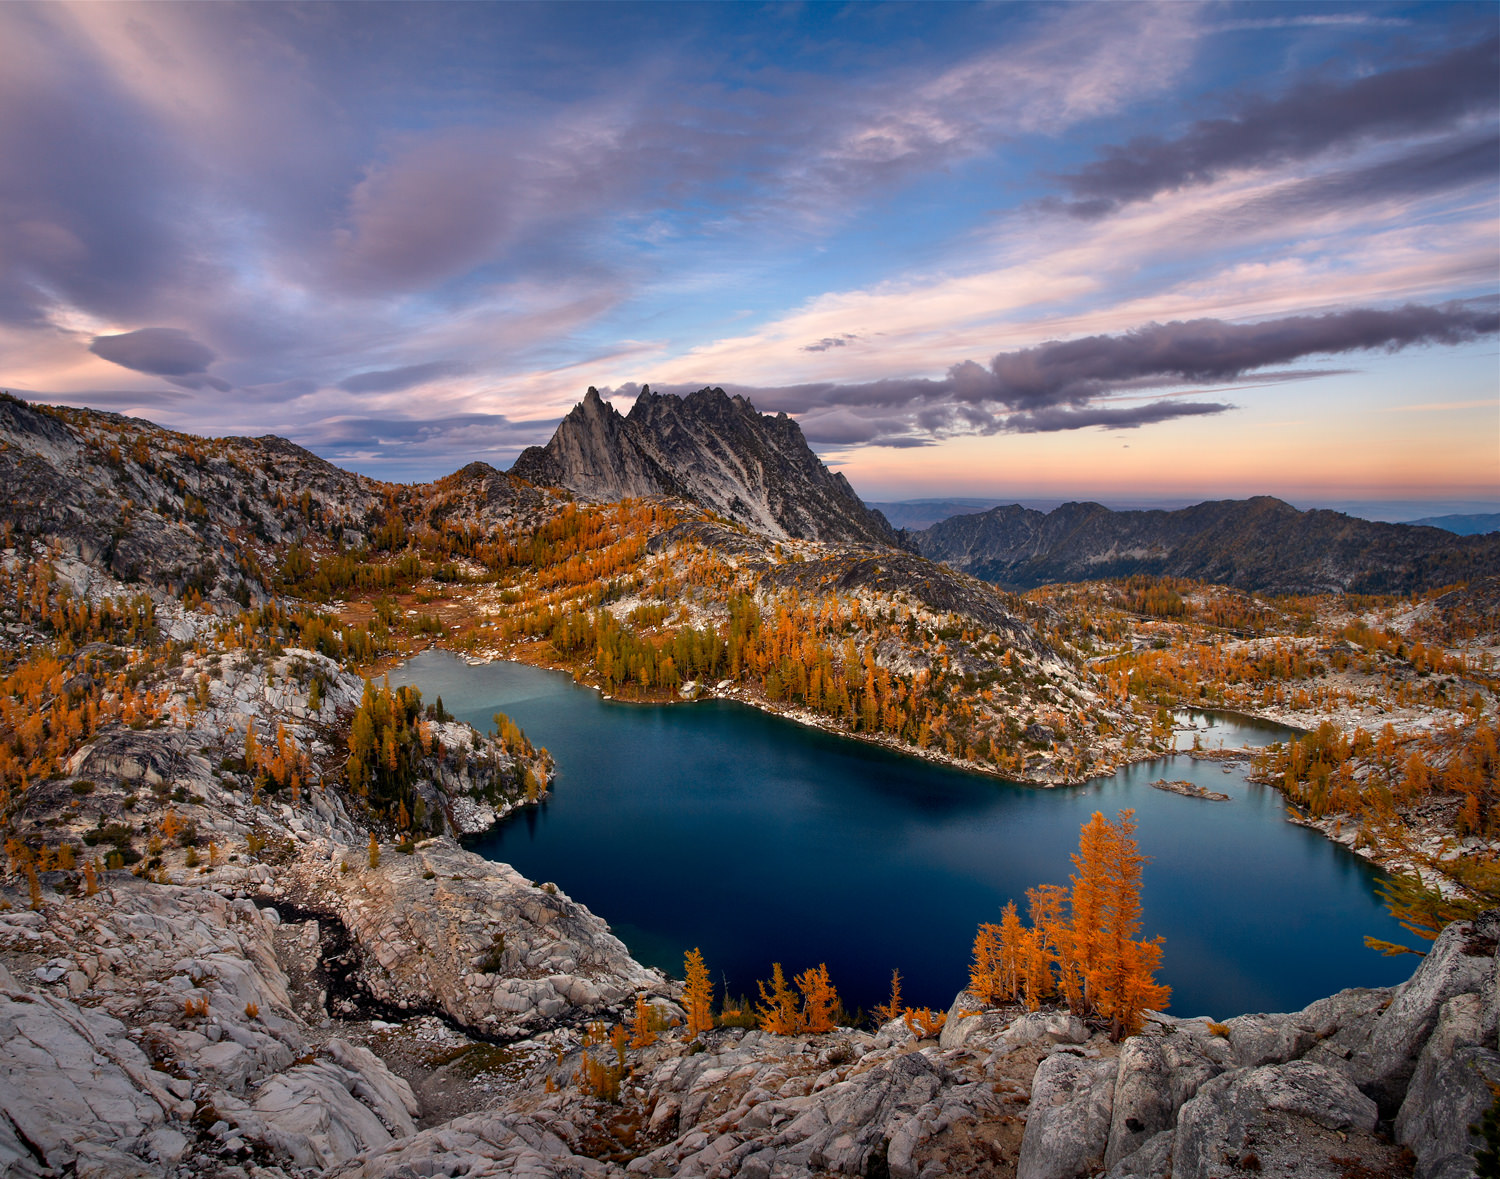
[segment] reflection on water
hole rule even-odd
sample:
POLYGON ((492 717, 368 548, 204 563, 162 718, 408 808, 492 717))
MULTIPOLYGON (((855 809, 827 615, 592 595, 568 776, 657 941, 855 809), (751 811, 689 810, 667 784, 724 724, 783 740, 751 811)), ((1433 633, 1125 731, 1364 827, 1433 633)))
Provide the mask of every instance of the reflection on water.
POLYGON ((1227 711, 1188 709, 1175 713, 1174 748, 1180 750, 1194 749, 1195 738, 1199 749, 1208 750, 1264 747, 1297 736, 1300 731, 1256 718, 1227 711))
MULTIPOLYGON (((512 863, 531 879, 550 880, 608 920, 640 959, 680 975, 682 951, 696 946, 734 993, 751 993, 777 960, 793 971, 825 961, 849 1008, 882 1002, 892 967, 902 969, 908 1002, 945 1007, 964 983, 974 929, 1038 882, 1067 883, 1080 826, 1094 810, 1136 809, 1141 849, 1154 858, 1145 871, 1145 931, 1166 936, 1162 976, 1174 989, 1173 1012, 1186 1015, 1291 1010, 1348 985, 1386 985, 1407 976, 1409 965, 1365 950, 1364 934, 1400 941, 1403 935, 1373 895, 1374 874, 1365 863, 1320 836, 1285 822, 1280 796, 1211 761, 1178 756, 1139 764, 1083 786, 1043 790, 943 768, 821 732, 727 701, 646 707, 604 700, 560 674, 509 663, 470 666, 452 656, 431 651, 411 660, 391 680, 416 684, 466 722, 489 729, 494 711, 506 711, 558 759, 556 793, 543 807, 516 816, 474 845, 482 854, 512 863), (1184 778, 1231 795, 1231 802, 1202 801, 1150 789, 1152 779, 1184 778)), ((1203 745, 1263 743, 1288 731, 1214 713, 1203 745)))

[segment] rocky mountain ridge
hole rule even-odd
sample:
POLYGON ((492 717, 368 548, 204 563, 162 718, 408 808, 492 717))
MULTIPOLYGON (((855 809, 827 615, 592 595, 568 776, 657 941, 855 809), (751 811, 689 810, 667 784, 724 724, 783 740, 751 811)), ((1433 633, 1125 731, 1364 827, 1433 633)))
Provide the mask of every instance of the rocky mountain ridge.
POLYGON ((1325 510, 1300 511, 1276 498, 1262 496, 1244 500, 1213 501, 1174 511, 1113 511, 1095 503, 1067 503, 1047 513, 1012 505, 946 519, 911 536, 921 554, 1012 590, 1023 590, 1054 582, 1082 581, 1142 574, 1176 576, 1270 593, 1400 593, 1433 588, 1500 571, 1500 536, 1460 537, 1436 528, 1372 522, 1325 510))
POLYGON ((830 472, 809 448, 796 422, 784 415, 761 415, 747 399, 707 387, 684 398, 643 390, 628 415, 622 416, 591 387, 585 398, 564 418, 547 447, 531 447, 520 455, 510 472, 541 486, 562 486, 588 498, 607 501, 656 494, 687 497, 726 517, 772 537, 898 545, 899 537, 883 516, 863 505, 842 474, 830 472))
POLYGON ((556 498, 483 463, 473 463, 431 484, 391 485, 342 469, 279 436, 202 438, 113 413, 32 405, 0 393, 0 501, 5 502, 6 545, 31 537, 100 571, 174 595, 192 588, 209 602, 246 604, 265 599, 265 577, 287 545, 312 538, 352 549, 370 544, 393 520, 440 527, 446 521, 484 529, 542 509, 556 498))

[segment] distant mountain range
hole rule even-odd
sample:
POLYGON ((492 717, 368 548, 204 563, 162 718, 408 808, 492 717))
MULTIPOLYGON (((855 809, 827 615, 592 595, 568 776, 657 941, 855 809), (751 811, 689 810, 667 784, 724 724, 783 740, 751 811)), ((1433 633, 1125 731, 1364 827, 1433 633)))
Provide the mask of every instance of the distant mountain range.
POLYGON ((1479 535, 1500 532, 1500 513, 1489 513, 1485 514, 1457 514, 1436 516, 1410 521, 1409 524, 1435 527, 1460 535, 1479 535))
POLYGON ((952 516, 977 513, 1002 504, 1003 500, 996 499, 952 498, 946 499, 937 498, 892 502, 866 501, 867 506, 880 512, 894 527, 908 529, 923 529, 952 516))
POLYGON ((530 447, 519 456, 510 473, 540 486, 561 486, 587 498, 606 501, 655 494, 682 496, 768 536, 898 546, 902 540, 883 515, 865 506, 842 475, 830 471, 809 448, 797 423, 785 415, 762 415, 742 396, 729 397, 721 388, 704 388, 686 397, 654 394, 645 386, 628 415, 621 415, 592 388, 563 420, 546 447, 530 447))
POLYGON ((1500 535, 1461 537, 1434 527, 1370 522, 1327 510, 1300 511, 1276 498, 1208 502, 1176 511, 1113 511, 1096 503, 1067 503, 1046 514, 1011 504, 976 514, 952 516, 910 536, 923 555, 1010 589, 1023 590, 1047 583, 1147 574, 1180 576, 1266 592, 1406 592, 1449 584, 1500 571, 1500 535))

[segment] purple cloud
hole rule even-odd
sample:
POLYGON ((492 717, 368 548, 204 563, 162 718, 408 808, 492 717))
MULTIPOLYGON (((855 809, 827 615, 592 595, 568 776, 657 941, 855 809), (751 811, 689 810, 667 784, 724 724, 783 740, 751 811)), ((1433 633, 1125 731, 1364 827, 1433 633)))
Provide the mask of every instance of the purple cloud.
MULTIPOLYGON (((1158 400, 1127 407, 1098 404, 1105 395, 1207 383, 1216 385, 1310 379, 1334 370, 1272 368, 1308 357, 1366 351, 1395 351, 1420 345, 1457 345, 1500 332, 1500 305, 1489 299, 1430 306, 1408 305, 1390 310, 1367 308, 1241 324, 1214 319, 1152 323, 1127 333, 1051 342, 995 355, 987 367, 968 359, 952 366, 944 378, 899 378, 856 384, 825 382, 771 388, 724 384, 726 391, 748 397, 761 411, 797 414, 810 441, 824 446, 907 445, 958 434, 1031 433, 1087 428, 1134 428, 1178 418, 1224 413, 1236 407, 1221 401, 1158 400)), ((663 392, 686 393, 698 386, 661 386, 663 392)))
POLYGON ((801 350, 807 352, 824 352, 834 348, 846 347, 850 342, 859 338, 856 334, 845 333, 838 336, 826 337, 812 344, 803 346, 801 350))
POLYGON ((1391 310, 1360 309, 1314 316, 1294 316, 1248 324, 1236 324, 1214 319, 1151 324, 1120 336, 1093 336, 999 354, 990 362, 994 385, 982 395, 1019 410, 1033 410, 1052 405, 1082 403, 1127 382, 1168 384, 1228 381, 1267 366, 1285 364, 1308 356, 1379 350, 1393 351, 1424 344, 1456 345, 1500 331, 1500 311, 1491 300, 1435 306, 1408 305, 1391 310))
POLYGON ((232 386, 227 382, 207 374, 207 366, 216 359, 213 351, 178 328, 146 328, 122 334, 94 337, 89 350, 103 359, 132 370, 162 377, 186 389, 228 391, 232 386))
POLYGON ((381 393, 398 392, 436 378, 457 375, 469 371, 469 366, 451 361, 437 361, 383 370, 375 370, 355 374, 339 382, 337 387, 351 393, 381 393))
POLYGON ((1079 216, 1099 217, 1128 202, 1150 199, 1159 193, 1210 182, 1229 170, 1305 160, 1335 148, 1350 147, 1365 141, 1417 135, 1448 129, 1470 114, 1492 115, 1500 85, 1500 39, 1491 37, 1420 64, 1378 72, 1343 83, 1317 79, 1302 82, 1278 99, 1249 99, 1234 115, 1197 121, 1176 139, 1143 136, 1104 150, 1101 158, 1061 178, 1073 201, 1066 207, 1079 216))

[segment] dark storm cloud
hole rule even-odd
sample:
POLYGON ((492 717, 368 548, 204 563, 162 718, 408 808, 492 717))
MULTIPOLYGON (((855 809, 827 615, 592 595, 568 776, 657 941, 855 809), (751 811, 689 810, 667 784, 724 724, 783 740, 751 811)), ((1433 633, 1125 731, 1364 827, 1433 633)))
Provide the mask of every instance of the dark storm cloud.
POLYGON ((468 366, 450 361, 437 361, 384 370, 377 370, 358 373, 339 382, 337 387, 351 393, 387 393, 400 391, 439 377, 458 375, 468 371, 468 366))
POLYGON ((207 367, 215 358, 214 352, 182 330, 170 328, 147 328, 121 334, 95 337, 89 350, 103 359, 132 370, 162 377, 184 388, 194 390, 212 389, 222 392, 232 387, 228 383, 207 373, 207 367))
POLYGON ((1388 70, 1346 82, 1313 80, 1300 83, 1278 99, 1254 99, 1230 116, 1197 121, 1178 138, 1140 137, 1105 151, 1103 157, 1061 178, 1073 200, 1065 207, 1079 216, 1101 216, 1126 203, 1151 198, 1157 194, 1211 181, 1229 170, 1309 159, 1333 148, 1352 146, 1364 141, 1425 134, 1450 128, 1467 115, 1493 112, 1500 85, 1500 40, 1493 37, 1420 64, 1388 70))

